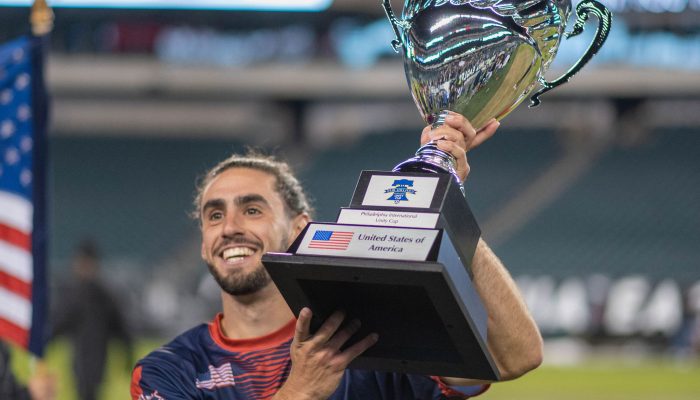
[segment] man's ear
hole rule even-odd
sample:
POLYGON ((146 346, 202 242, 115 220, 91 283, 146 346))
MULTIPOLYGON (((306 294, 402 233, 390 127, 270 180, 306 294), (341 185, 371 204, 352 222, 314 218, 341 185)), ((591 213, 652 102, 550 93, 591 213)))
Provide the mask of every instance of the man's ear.
POLYGON ((297 237, 310 221, 310 216, 305 212, 298 215, 292 219, 292 241, 297 237))
POLYGON ((201 248, 201 254, 200 254, 202 259, 206 261, 206 250, 205 245, 203 240, 202 239, 201 248))

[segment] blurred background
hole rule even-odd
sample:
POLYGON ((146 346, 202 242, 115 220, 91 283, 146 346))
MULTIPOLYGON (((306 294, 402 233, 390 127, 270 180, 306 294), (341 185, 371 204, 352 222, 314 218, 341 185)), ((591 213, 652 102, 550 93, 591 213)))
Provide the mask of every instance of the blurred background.
MULTIPOLYGON (((108 4, 96 0, 71 7, 56 7, 46 72, 52 105, 49 139, 50 283, 53 304, 61 303, 62 285, 75 274, 75 252, 86 239, 97 249, 101 278, 113 296, 136 348, 132 360, 195 324, 210 320, 219 307, 219 292, 200 259, 198 225, 188 217, 197 177, 228 154, 252 145, 290 160, 313 199, 319 221, 334 221, 339 208, 348 204, 361 169, 388 170, 415 152, 423 123, 410 97, 400 57, 391 48, 392 31, 378 0, 276 1, 273 9, 206 9, 208 2, 172 2, 170 8, 155 8, 160 2, 108 4), (309 7, 291 11, 293 5, 309 7)), ((700 399, 700 36, 700 0, 602 0, 614 13, 613 29, 607 43, 589 65, 569 83, 543 96, 539 108, 521 106, 504 120, 496 137, 468 155, 472 170, 466 185, 467 197, 487 240, 515 277, 546 340, 545 366, 522 380, 493 387, 483 398, 533 398, 700 399)), ((0 1, 0 43, 29 31, 28 1, 0 1)), ((125 398, 129 390, 125 353, 112 349, 102 398, 125 398)), ((594 32, 592 23, 581 37, 563 41, 548 78, 556 78, 580 57, 594 32)), ((49 362, 61 373, 61 398, 76 398, 65 356, 71 351, 66 340, 58 338, 49 349, 49 362)))

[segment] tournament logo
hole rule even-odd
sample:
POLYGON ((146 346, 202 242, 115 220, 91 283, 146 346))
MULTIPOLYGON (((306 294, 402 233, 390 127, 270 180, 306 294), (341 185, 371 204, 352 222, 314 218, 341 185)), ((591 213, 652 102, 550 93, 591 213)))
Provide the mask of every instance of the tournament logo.
POLYGON ((394 181, 391 188, 385 190, 384 193, 392 193, 390 197, 386 200, 390 200, 394 202, 394 204, 398 204, 403 201, 409 201, 407 194, 416 194, 416 190, 412 189, 414 182, 413 180, 404 179, 400 179, 394 181))

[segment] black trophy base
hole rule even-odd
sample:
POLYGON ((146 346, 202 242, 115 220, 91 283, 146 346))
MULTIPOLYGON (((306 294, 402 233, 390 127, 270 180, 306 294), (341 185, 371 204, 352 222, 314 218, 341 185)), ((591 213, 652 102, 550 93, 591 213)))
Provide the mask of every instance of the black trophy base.
POLYGON ((359 318, 362 324, 360 331, 349 341, 349 345, 373 332, 379 333, 379 341, 350 364, 351 368, 492 380, 499 380, 498 371, 486 347, 486 329, 477 309, 481 305, 471 304, 473 296, 464 296, 464 288, 454 288, 448 271, 441 263, 294 255, 286 253, 269 253, 263 256, 263 263, 296 316, 303 307, 308 307, 313 311, 312 330, 316 330, 334 310, 344 310, 348 319, 359 318))

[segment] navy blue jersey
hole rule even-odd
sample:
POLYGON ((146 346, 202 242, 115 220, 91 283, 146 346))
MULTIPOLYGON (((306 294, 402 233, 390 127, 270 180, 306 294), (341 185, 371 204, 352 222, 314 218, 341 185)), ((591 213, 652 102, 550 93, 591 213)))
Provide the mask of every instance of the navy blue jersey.
MULTIPOLYGON (((198 326, 182 334, 168 344, 154 351, 137 363, 132 376, 131 395, 133 400, 167 399, 218 399, 241 400, 272 398, 286 380, 291 368, 289 349, 295 329, 295 319, 281 329, 263 337, 240 340, 229 339, 222 334, 220 322, 223 314, 219 314, 212 322, 198 326)), ((446 399, 463 399, 483 393, 489 386, 451 388, 441 382, 439 378, 418 375, 347 369, 337 391, 329 399, 336 400, 365 399, 371 400, 446 399)))

